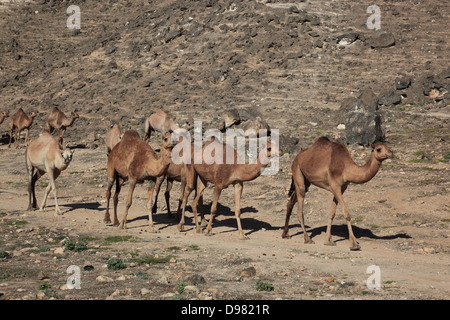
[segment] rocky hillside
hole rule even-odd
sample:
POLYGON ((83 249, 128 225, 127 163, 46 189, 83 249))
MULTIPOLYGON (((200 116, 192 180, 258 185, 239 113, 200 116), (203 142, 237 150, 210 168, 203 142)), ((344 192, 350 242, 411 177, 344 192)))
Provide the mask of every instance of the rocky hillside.
MULTIPOLYGON (((424 106, 431 103, 433 112, 446 111, 450 79, 448 38, 449 4, 444 1, 384 1, 380 4, 382 28, 378 31, 367 29, 366 22, 370 15, 366 11, 371 1, 241 1, 237 0, 123 1, 75 1, 37 0, 21 5, 5 5, 0 12, 0 83, 1 107, 11 115, 18 107, 39 113, 30 134, 35 137, 44 127, 45 120, 53 105, 67 112, 76 109, 82 116, 67 133, 69 142, 94 148, 102 144, 104 135, 114 121, 125 127, 142 130, 144 118, 157 108, 163 108, 174 114, 179 121, 187 117, 210 122, 231 108, 253 110, 263 115, 272 128, 279 128, 281 134, 295 140, 304 137, 299 129, 318 126, 331 133, 345 118, 339 112, 341 106, 351 105, 362 90, 370 88, 378 98, 378 105, 424 106), (71 30, 66 27, 67 7, 71 4, 79 5, 81 13, 81 30, 71 30)), ((1 130, 6 133, 9 123, 7 118, 1 130)))

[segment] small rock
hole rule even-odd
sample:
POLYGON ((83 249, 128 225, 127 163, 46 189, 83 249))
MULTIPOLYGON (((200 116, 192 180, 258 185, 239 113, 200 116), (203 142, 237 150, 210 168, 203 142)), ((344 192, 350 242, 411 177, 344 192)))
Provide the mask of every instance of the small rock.
POLYGON ((411 78, 409 77, 397 77, 395 80, 396 89, 398 90, 402 90, 408 88, 411 84, 411 78))
POLYGON ((142 288, 141 291, 141 295, 144 296, 152 292, 150 291, 152 290, 150 290, 146 288, 142 288))
POLYGON ((252 277, 256 275, 256 269, 253 267, 249 267, 241 271, 241 277, 252 277))
POLYGON ((57 248, 54 250, 54 254, 63 254, 64 252, 64 248, 62 247, 58 247, 60 248, 57 248))
POLYGON ((184 289, 183 293, 184 293, 188 295, 193 295, 197 296, 198 295, 200 291, 197 286, 191 285, 187 285, 184 289))
POLYGON ((376 32, 375 34, 370 41, 370 44, 371 48, 384 48, 389 47, 395 45, 395 40, 394 35, 390 32, 385 31, 381 32, 376 32))
POLYGON ((105 283, 111 282, 115 281, 111 278, 106 276, 104 276, 101 275, 97 277, 96 280, 99 283, 105 283))

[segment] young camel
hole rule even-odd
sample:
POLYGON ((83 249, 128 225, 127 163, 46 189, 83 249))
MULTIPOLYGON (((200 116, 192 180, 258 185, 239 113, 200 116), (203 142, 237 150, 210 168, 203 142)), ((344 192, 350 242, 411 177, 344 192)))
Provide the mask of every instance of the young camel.
POLYGON ((32 210, 37 208, 37 203, 35 193, 35 185, 37 180, 47 172, 49 179, 49 183, 45 191, 44 198, 40 208, 40 212, 44 210, 49 193, 53 190, 55 199, 55 214, 61 214, 61 211, 58 205, 57 198, 57 192, 55 184, 55 181, 62 171, 67 168, 72 159, 73 151, 68 149, 62 151, 57 140, 49 133, 44 131, 41 136, 31 141, 27 147, 25 152, 27 173, 28 175, 28 195, 29 201, 28 210, 32 210))
POLYGON ((109 155, 109 154, 115 145, 121 141, 122 136, 122 132, 119 125, 118 124, 114 124, 112 128, 108 133, 105 138, 105 142, 107 150, 107 154, 109 155))
POLYGON ((302 227, 305 243, 314 243, 306 232, 304 224, 303 207, 304 197, 311 184, 329 191, 333 194, 333 202, 328 221, 325 245, 335 245, 331 238, 331 227, 333 219, 335 215, 337 203, 342 206, 345 219, 346 219, 349 233, 349 238, 351 246, 349 250, 359 250, 360 247, 352 231, 351 220, 348 210, 343 199, 343 194, 350 183, 362 184, 372 179, 378 171, 382 162, 393 155, 392 151, 384 145, 379 143, 372 144, 372 151, 369 159, 364 165, 360 166, 354 163, 349 152, 345 146, 335 142, 331 142, 327 137, 321 137, 310 147, 300 152, 294 160, 291 167, 293 176, 287 206, 287 212, 284 230, 282 234, 282 238, 288 238, 289 220, 294 205, 298 200, 298 211, 297 216, 302 227))
MULTIPOLYGON (((272 148, 272 144, 269 142, 262 148, 257 158, 256 163, 250 164, 246 164, 238 160, 237 151, 231 146, 218 141, 214 137, 202 147, 202 164, 194 164, 194 156, 195 150, 192 154, 191 164, 186 164, 186 190, 184 194, 182 206, 182 216, 178 226, 179 231, 183 231, 185 210, 187 199, 194 188, 198 176, 197 188, 195 197, 192 203, 193 214, 196 227, 196 232, 199 233, 200 229, 197 218, 197 205, 200 198, 208 183, 214 184, 214 197, 211 209, 211 215, 207 226, 205 235, 212 235, 212 222, 217 210, 218 200, 222 191, 230 185, 234 185, 235 203, 235 216, 237 223, 239 238, 243 240, 249 238, 244 235, 241 224, 240 215, 240 201, 242 194, 244 182, 253 180, 260 176, 263 169, 270 163, 269 158, 273 156, 278 156, 279 152, 278 148, 272 148), (209 160, 204 158, 209 152, 204 152, 206 148, 213 151, 210 156, 216 159, 223 159, 222 164, 216 163, 208 164, 209 160), (226 163, 226 154, 233 154, 234 163, 230 164, 226 163), (215 155, 215 150, 220 150, 220 155, 215 155)), ((202 224, 204 221, 204 217, 202 217, 202 224)))
POLYGON ((53 129, 56 129, 58 134, 58 141, 63 145, 63 138, 66 128, 70 126, 74 123, 75 119, 79 118, 79 116, 74 110, 68 119, 65 114, 56 107, 54 107, 52 111, 49 115, 46 121, 46 126, 48 131, 52 134, 53 129))
MULTIPOLYGON (((163 135, 170 130, 174 131, 181 128, 174 120, 172 116, 160 109, 158 109, 155 113, 151 114, 145 121, 145 125, 144 128, 145 132, 144 141, 148 142, 153 131, 160 131, 163 135)), ((182 128, 189 130, 193 127, 192 121, 186 121, 182 128)))
POLYGON ((10 132, 10 139, 8 147, 9 149, 11 146, 11 142, 14 129, 16 129, 16 133, 15 140, 16 148, 18 148, 20 143, 20 132, 24 129, 26 133, 25 138, 25 143, 27 146, 28 142, 29 129, 34 121, 33 120, 36 115, 33 111, 28 115, 24 112, 22 108, 19 108, 17 112, 13 115, 11 119, 10 132))
POLYGON ((171 151, 173 147, 171 136, 171 132, 167 133, 162 137, 161 154, 158 156, 154 150, 146 143, 140 139, 138 133, 133 130, 129 130, 124 133, 121 141, 112 149, 108 157, 107 168, 107 172, 108 184, 106 193, 107 205, 104 221, 106 223, 111 223, 109 211, 109 202, 113 183, 116 182, 116 187, 113 200, 114 204, 114 226, 119 226, 117 215, 118 198, 122 184, 127 180, 129 181, 129 190, 126 202, 126 208, 120 226, 125 230, 127 219, 128 211, 132 203, 132 198, 135 187, 137 183, 142 183, 147 180, 151 181, 148 191, 148 196, 147 207, 149 211, 149 226, 151 231, 158 232, 154 228, 152 219, 151 204, 154 186, 157 177, 165 174, 170 163, 171 151))
POLYGON ((0 114, 0 124, 3 123, 4 119, 7 117, 7 113, 4 111, 3 110, 0 114))

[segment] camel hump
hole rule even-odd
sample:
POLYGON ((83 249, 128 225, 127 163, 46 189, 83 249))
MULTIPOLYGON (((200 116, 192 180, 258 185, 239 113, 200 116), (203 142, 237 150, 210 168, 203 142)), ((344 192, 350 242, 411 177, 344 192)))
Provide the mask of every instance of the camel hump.
POLYGON ((122 140, 126 138, 132 137, 140 139, 139 133, 135 130, 127 130, 123 135, 122 140))

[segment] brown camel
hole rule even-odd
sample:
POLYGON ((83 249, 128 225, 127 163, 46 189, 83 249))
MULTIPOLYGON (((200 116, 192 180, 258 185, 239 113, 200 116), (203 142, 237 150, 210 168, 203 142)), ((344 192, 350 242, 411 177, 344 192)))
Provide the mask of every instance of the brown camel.
MULTIPOLYGON (((145 134, 144 141, 148 142, 153 131, 157 131, 162 133, 163 135, 170 130, 175 131, 181 127, 176 123, 171 115, 167 113, 160 109, 158 109, 155 113, 151 114, 145 121, 145 127, 144 125, 145 134)), ((186 121, 182 128, 189 130, 193 127, 192 121, 186 121)))
MULTIPOLYGON (((195 150, 192 154, 191 164, 186 164, 186 190, 184 194, 182 206, 182 216, 178 226, 179 231, 183 231, 185 210, 187 199, 194 188, 198 177, 196 194, 191 206, 193 210, 194 219, 196 227, 196 232, 199 233, 200 229, 197 218, 197 204, 208 182, 214 184, 214 197, 211 209, 211 214, 209 222, 206 229, 206 235, 212 235, 212 222, 217 209, 218 200, 222 191, 230 185, 234 185, 235 203, 235 215, 240 239, 247 239, 242 230, 240 216, 240 201, 242 194, 244 182, 253 180, 260 176, 263 169, 270 163, 269 157, 279 155, 278 148, 272 148, 272 144, 269 142, 262 148, 257 158, 256 163, 248 164, 239 159, 236 150, 228 144, 224 144, 213 137, 213 138, 202 147, 202 164, 194 164, 195 150), (204 153, 205 149, 212 150, 210 156, 216 159, 223 159, 222 163, 215 163, 209 164, 211 159, 204 159, 208 152, 204 153), (233 154, 234 163, 230 164, 226 162, 227 154, 233 154), (221 154, 217 155, 214 153, 217 149, 221 154)), ((202 216, 202 224, 205 220, 202 216)))
POLYGON ((74 110, 68 119, 65 114, 56 107, 54 107, 52 111, 49 115, 46 121, 46 126, 48 131, 52 134, 53 129, 56 129, 58 134, 58 141, 63 145, 63 137, 67 127, 71 126, 74 122, 79 116, 74 110))
POLYGON ((24 112, 22 108, 19 108, 17 112, 13 115, 11 119, 10 132, 10 139, 8 147, 10 149, 12 137, 14 129, 16 129, 16 133, 15 140, 16 148, 18 148, 20 143, 20 132, 24 129, 26 133, 25 138, 25 144, 28 145, 28 140, 29 130, 33 122, 33 118, 37 115, 33 112, 28 115, 24 112))
POLYGON ((152 212, 156 214, 157 208, 157 204, 160 188, 165 179, 167 182, 167 186, 164 194, 165 196, 168 218, 174 218, 174 217, 170 210, 170 194, 174 181, 181 182, 180 191, 179 202, 177 212, 177 217, 180 217, 181 206, 185 189, 186 182, 185 177, 185 168, 184 164, 175 164, 171 161, 165 175, 158 177, 156 181, 155 190, 155 197, 152 212))
POLYGON ((120 141, 122 137, 122 132, 119 125, 118 124, 114 124, 112 128, 108 133, 105 138, 105 142, 107 150, 107 154, 109 155, 109 154, 115 145, 120 142, 120 141))
POLYGON ((151 231, 156 231, 153 226, 151 207, 152 197, 154 187, 157 177, 164 175, 170 163, 171 151, 173 147, 171 132, 167 133, 162 137, 161 154, 158 156, 154 150, 149 145, 139 138, 138 133, 133 130, 129 130, 124 133, 121 141, 112 149, 108 157, 107 168, 108 187, 106 192, 107 206, 104 221, 106 223, 111 223, 109 212, 109 202, 113 183, 116 182, 116 187, 114 197, 114 226, 119 226, 119 222, 117 216, 117 210, 118 198, 122 184, 127 180, 129 181, 129 190, 126 202, 126 208, 120 226, 125 229, 127 220, 128 211, 132 203, 132 198, 135 187, 137 183, 142 183, 147 180, 151 180, 148 190, 148 196, 147 207, 149 211, 149 226, 151 231))
POLYGON ((73 150, 61 150, 58 141, 49 133, 44 131, 41 136, 31 141, 27 147, 25 152, 27 173, 28 175, 28 193, 29 201, 28 210, 32 210, 37 208, 37 203, 35 193, 35 186, 36 182, 43 174, 47 173, 49 178, 49 183, 45 191, 44 198, 40 208, 40 212, 44 210, 49 193, 53 190, 55 199, 55 214, 61 214, 61 211, 58 205, 57 198, 57 192, 55 184, 55 181, 62 171, 66 169, 71 161, 72 160, 73 150))
POLYGON ((4 111, 3 110, 0 114, 0 124, 3 123, 4 119, 7 117, 7 113, 4 111))
POLYGON ((303 213, 303 204, 305 195, 310 185, 312 184, 329 191, 334 195, 333 202, 329 217, 326 234, 325 245, 335 245, 331 238, 331 227, 333 219, 335 215, 337 203, 341 205, 343 209, 344 216, 347 221, 351 250, 359 250, 360 247, 352 231, 351 220, 348 210, 343 199, 343 194, 350 183, 362 184, 372 179, 378 171, 382 162, 393 155, 392 151, 384 145, 379 143, 372 144, 372 151, 369 159, 364 165, 360 166, 354 163, 349 152, 345 146, 335 142, 331 142, 327 137, 321 137, 310 147, 300 152, 293 161, 292 166, 292 180, 287 207, 287 212, 284 230, 282 234, 282 238, 288 238, 289 220, 294 205, 298 200, 298 211, 297 216, 300 222, 303 232, 305 243, 313 243, 305 229, 303 213))

